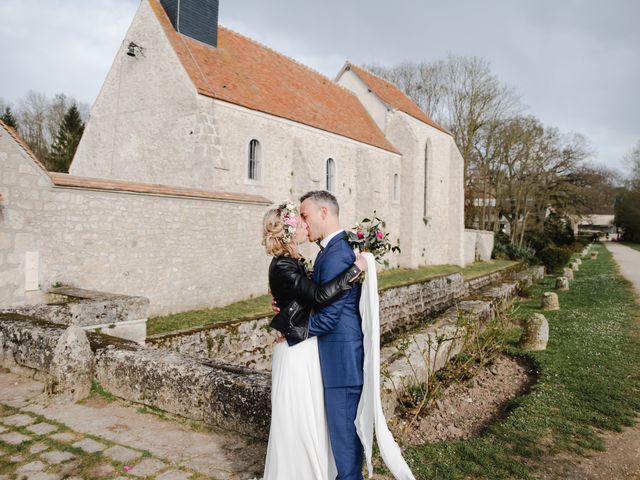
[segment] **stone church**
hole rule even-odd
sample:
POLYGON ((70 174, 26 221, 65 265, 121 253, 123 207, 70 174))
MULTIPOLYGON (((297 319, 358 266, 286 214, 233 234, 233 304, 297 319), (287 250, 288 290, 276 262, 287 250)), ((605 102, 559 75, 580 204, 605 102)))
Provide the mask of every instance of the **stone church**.
POLYGON ((308 190, 327 189, 335 194, 341 205, 341 221, 346 228, 374 211, 385 220, 392 239, 399 238, 402 254, 390 256, 391 266, 414 267, 425 264, 463 264, 477 256, 476 237, 465 234, 463 219, 463 161, 450 133, 430 119, 398 87, 347 61, 333 80, 290 58, 218 24, 218 0, 142 0, 95 103, 69 174, 47 173, 9 127, 0 128, 0 209, 0 254, 5 259, 0 284, 0 306, 33 302, 53 284, 61 283, 79 287, 149 297, 152 315, 221 304, 266 292, 268 261, 260 244, 262 215, 269 204, 296 198, 308 190))

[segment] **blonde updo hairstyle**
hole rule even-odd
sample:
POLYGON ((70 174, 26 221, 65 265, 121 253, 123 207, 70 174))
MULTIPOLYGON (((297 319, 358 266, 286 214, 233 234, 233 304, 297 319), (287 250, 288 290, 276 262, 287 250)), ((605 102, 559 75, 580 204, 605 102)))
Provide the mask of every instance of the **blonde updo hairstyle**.
POLYGON ((267 255, 272 256, 287 256, 293 258, 302 258, 294 241, 285 242, 285 236, 286 234, 282 206, 270 208, 265 214, 263 218, 263 234, 262 245, 264 245, 267 255))

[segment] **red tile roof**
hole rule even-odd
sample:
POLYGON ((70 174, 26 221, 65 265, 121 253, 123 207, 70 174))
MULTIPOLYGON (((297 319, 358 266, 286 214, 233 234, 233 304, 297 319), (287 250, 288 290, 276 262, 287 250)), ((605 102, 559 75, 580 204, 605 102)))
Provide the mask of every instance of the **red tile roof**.
POLYGON ((174 28, 158 0, 148 0, 187 73, 200 94, 287 119, 368 144, 395 153, 399 153, 387 139, 355 95, 332 80, 293 60, 233 31, 220 26, 218 30, 218 48, 213 47, 178 33, 174 28))
POLYGON ((401 111, 437 129, 449 134, 451 133, 436 123, 424 112, 403 92, 394 84, 358 66, 348 62, 346 67, 351 69, 365 82, 372 92, 376 94, 381 100, 393 108, 401 111))
POLYGON ((268 205, 273 202, 263 196, 226 192, 212 191, 156 184, 152 184, 97 178, 75 176, 63 173, 47 171, 43 164, 37 159, 22 137, 13 129, 0 120, 0 128, 3 128, 45 173, 56 186, 63 187, 89 189, 108 191, 160 195, 184 197, 268 205))

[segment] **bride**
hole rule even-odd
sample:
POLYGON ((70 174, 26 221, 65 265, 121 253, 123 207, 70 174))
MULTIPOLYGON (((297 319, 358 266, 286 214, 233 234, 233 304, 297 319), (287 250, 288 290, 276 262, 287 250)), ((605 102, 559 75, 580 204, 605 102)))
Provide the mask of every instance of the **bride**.
POLYGON ((355 422, 356 430, 363 446, 370 479, 373 475, 372 452, 374 429, 381 457, 395 478, 399 480, 415 480, 388 428, 382 410, 380 396, 379 313, 376 268, 373 254, 356 252, 355 263, 333 280, 321 285, 314 284, 310 279, 298 246, 308 240, 307 226, 292 203, 286 203, 265 213, 263 225, 263 241, 267 254, 274 257, 269 268, 269 285, 277 305, 284 307, 272 321, 271 325, 282 331, 293 346, 280 337, 274 348, 272 366, 272 417, 265 465, 264 480, 335 480, 337 472, 331 449, 324 404, 324 396, 317 337, 308 338, 308 317, 311 309, 331 303, 351 288, 362 271, 370 271, 364 283, 359 307, 362 319, 364 358, 364 383, 355 422))

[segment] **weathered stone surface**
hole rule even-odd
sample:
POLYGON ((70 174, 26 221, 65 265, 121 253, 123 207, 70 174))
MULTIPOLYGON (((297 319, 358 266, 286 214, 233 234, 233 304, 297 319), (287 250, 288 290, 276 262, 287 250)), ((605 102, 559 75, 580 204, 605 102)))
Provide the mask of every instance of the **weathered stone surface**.
POLYGON ((565 267, 563 270, 563 276, 569 280, 573 280, 574 278, 574 274, 572 269, 568 267, 565 267))
POLYGON ((576 258, 574 261, 576 264, 581 265, 582 265, 582 260, 580 258, 576 258))
POLYGON ((88 453, 94 453, 105 449, 108 447, 104 444, 89 438, 84 439, 79 441, 72 444, 73 447, 78 448, 88 453))
POLYGON ((542 301, 541 308, 547 311, 559 310, 560 306, 557 293, 552 292, 545 292, 542 297, 542 301))
POLYGON ((171 470, 157 476, 155 480, 186 480, 192 477, 192 474, 188 472, 177 470, 171 470))
POLYGON ((523 332, 519 342, 522 349, 529 351, 538 351, 546 349, 549 338, 549 328, 547 319, 542 314, 534 313, 525 323, 523 332))
POLYGON ((27 429, 35 434, 40 435, 46 435, 58 430, 58 427, 54 425, 44 422, 43 422, 27 427, 27 429))
POLYGON ((51 381, 48 388, 51 393, 59 393, 76 401, 86 397, 90 391, 93 379, 94 359, 90 344, 86 334, 79 326, 71 325, 59 339, 55 348, 49 372, 51 376, 51 381))
POLYGON ((580 265, 574 261, 574 262, 571 263, 570 268, 575 272, 579 271, 580 267, 580 265))
POLYGON ((35 473, 27 474, 24 478, 24 480, 59 480, 63 477, 60 475, 55 473, 39 472, 33 472, 35 473))
POLYGON ((69 452, 57 450, 52 450, 41 454, 40 457, 49 463, 54 464, 58 464, 74 459, 76 455, 74 455, 69 452))
POLYGON ((140 462, 133 467, 128 473, 131 475, 138 477, 147 477, 153 475, 162 469, 166 467, 165 463, 157 459, 151 458, 145 458, 140 462))
POLYGON ((44 451, 48 449, 49 447, 46 443, 42 442, 38 442, 36 443, 35 443, 29 447, 29 452, 32 454, 36 454, 44 451))
POLYGON ((564 291, 569 290, 569 282, 567 278, 563 276, 556 278, 555 288, 559 290, 563 290, 564 291))
POLYGON ((8 425, 20 427, 29 425, 33 424, 36 420, 35 418, 29 415, 25 414, 18 414, 2 418, 0 421, 6 425, 8 425))
POLYGON ((0 440, 11 445, 18 445, 27 441, 31 438, 18 432, 10 432, 12 433, 7 433, 0 435, 0 440))
POLYGON ((263 437, 268 431, 270 419, 270 375, 239 367, 212 364, 208 365, 199 360, 171 352, 144 348, 125 350, 110 347, 96 352, 96 379, 106 389, 115 395, 135 402, 142 403, 176 414, 256 437, 263 437))
POLYGON ((16 473, 21 474, 25 474, 35 472, 39 472, 45 469, 46 465, 40 461, 34 461, 19 467, 16 469, 16 473))
POLYGON ((107 449, 103 453, 105 456, 115 461, 123 463, 129 462, 138 458, 142 456, 142 452, 134 450, 121 446, 116 445, 107 449))
POLYGON ((60 433, 54 434, 50 436, 50 438, 56 441, 64 443, 68 443, 71 442, 77 438, 77 435, 71 432, 62 432, 60 433))

